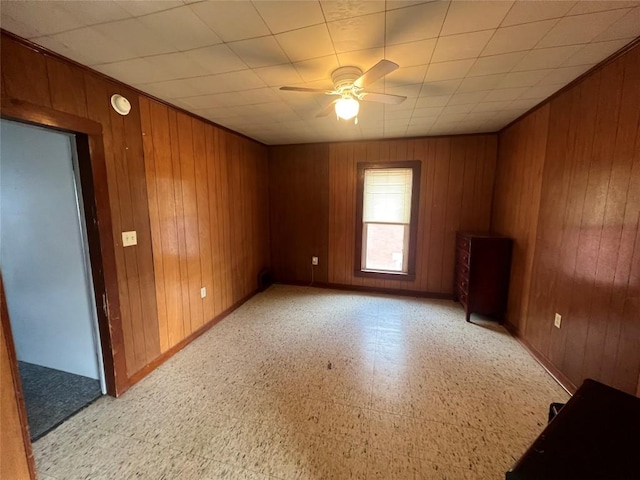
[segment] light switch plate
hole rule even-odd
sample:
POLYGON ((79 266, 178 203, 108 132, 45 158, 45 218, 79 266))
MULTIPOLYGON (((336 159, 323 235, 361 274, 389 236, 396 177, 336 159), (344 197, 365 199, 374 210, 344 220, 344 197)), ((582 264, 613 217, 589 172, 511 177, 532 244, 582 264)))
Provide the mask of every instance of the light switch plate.
POLYGON ((125 231, 127 232, 122 232, 122 241, 123 247, 125 247, 137 245, 137 235, 136 231, 125 231))
POLYGON ((561 328, 561 320, 562 318, 560 314, 556 313, 555 316, 554 323, 555 327, 560 328, 561 328))
POLYGON ((312 265, 317 266, 319 260, 317 256, 312 256, 312 265))
POLYGON ((207 294, 207 292, 206 287, 202 287, 200 291, 201 298, 205 298, 207 294))

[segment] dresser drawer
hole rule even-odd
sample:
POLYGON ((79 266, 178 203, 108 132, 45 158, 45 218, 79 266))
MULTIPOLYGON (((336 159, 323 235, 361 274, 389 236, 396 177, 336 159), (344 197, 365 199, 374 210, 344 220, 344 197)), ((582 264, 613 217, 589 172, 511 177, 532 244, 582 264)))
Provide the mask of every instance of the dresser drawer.
POLYGON ((465 264, 459 261, 456 266, 456 278, 458 281, 464 279, 464 280, 468 280, 469 279, 469 275, 470 269, 468 264, 465 264))
POLYGON ((463 250, 469 251, 470 241, 471 240, 467 237, 458 237, 457 240, 457 247, 463 250))
POLYGON ((458 295, 464 294, 468 294, 469 290, 469 284, 468 279, 460 279, 459 277, 458 281, 457 286, 458 295))
POLYGON ((459 263, 468 267, 470 265, 469 260, 470 262, 470 254, 468 250, 458 249, 457 254, 457 258, 459 263))

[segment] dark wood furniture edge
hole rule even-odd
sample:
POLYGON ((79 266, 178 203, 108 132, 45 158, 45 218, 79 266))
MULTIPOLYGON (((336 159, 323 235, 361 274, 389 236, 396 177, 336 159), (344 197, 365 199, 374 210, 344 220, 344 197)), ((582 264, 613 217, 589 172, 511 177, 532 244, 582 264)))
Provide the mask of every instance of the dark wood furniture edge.
POLYGON ((8 311, 1 271, 0 273, 0 307, 1 311, 0 315, 1 323, 0 328, 2 328, 10 363, 9 367, 11 372, 16 401, 18 405, 18 413, 22 431, 22 438, 27 458, 28 467, 31 480, 36 480, 36 468, 30 436, 25 402, 22 390, 17 360, 8 311))
POLYGON ((42 46, 21 37, 4 29, 0 28, 1 34, 32 50, 45 55, 70 64, 82 70, 102 78, 145 97, 169 107, 198 120, 251 141, 263 146, 267 145, 253 138, 211 121, 161 99, 102 73, 48 49, 42 46))
POLYGON ((256 289, 255 290, 232 305, 203 325, 195 331, 136 372, 129 377, 129 382, 127 389, 131 387, 147 376, 150 373, 164 363, 174 355, 183 349, 196 339, 205 333, 222 320, 257 294, 265 290, 256 289))
POLYGON ((86 138, 87 145, 77 136, 76 141, 80 163, 80 175, 85 182, 82 186, 88 237, 96 297, 96 306, 108 394, 118 397, 126 389, 128 384, 120 310, 118 283, 108 187, 103 180, 106 176, 106 163, 101 124, 91 120, 19 100, 3 95, 0 104, 0 117, 29 124, 77 134, 86 138), (82 162, 81 154, 91 162, 82 162), (88 197, 92 197, 93 202, 88 201, 88 197), (88 208, 90 203, 95 207, 88 208))
POLYGON ((504 322, 503 325, 513 338, 515 338, 528 352, 547 372, 564 390, 571 395, 572 395, 576 392, 577 388, 574 383, 570 380, 558 369, 542 354, 526 340, 520 336, 518 332, 510 322, 504 322))

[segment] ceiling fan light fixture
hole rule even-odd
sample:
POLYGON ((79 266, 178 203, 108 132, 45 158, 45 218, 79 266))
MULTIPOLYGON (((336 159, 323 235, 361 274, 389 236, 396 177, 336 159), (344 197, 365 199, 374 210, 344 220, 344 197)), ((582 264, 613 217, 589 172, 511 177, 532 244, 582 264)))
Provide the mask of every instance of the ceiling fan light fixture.
POLYGON ((359 111, 359 103, 356 99, 352 98, 341 98, 335 102, 335 111, 337 116, 345 120, 348 120, 356 117, 359 111))

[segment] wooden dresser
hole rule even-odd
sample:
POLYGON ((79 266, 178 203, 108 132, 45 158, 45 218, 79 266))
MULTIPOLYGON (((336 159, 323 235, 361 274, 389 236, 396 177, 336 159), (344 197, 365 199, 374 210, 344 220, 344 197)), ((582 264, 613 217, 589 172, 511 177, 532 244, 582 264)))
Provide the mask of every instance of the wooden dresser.
POLYGON ((512 239, 489 233, 458 232, 457 236, 455 284, 454 289, 454 299, 463 305, 468 323, 472 312, 493 317, 502 322, 506 311, 512 247, 512 239))

